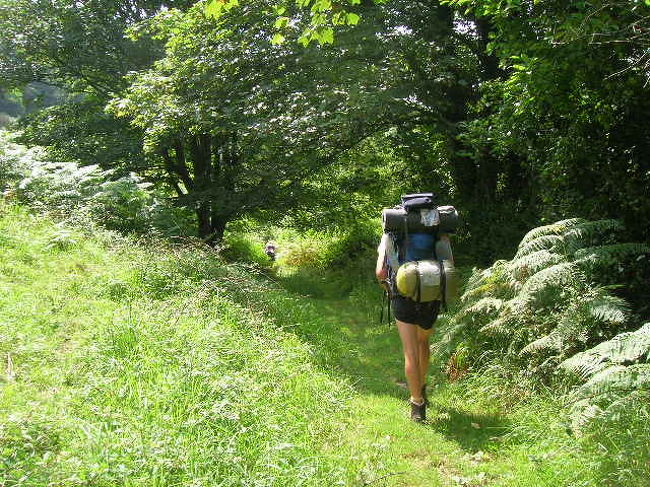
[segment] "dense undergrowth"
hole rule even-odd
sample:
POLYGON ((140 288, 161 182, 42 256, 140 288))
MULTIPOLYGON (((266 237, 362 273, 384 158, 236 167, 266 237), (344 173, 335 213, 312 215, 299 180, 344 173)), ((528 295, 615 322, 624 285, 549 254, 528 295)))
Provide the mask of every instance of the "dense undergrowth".
POLYGON ((236 278, 247 271, 227 268, 222 261, 196 249, 181 251, 153 247, 145 248, 106 233, 97 238, 61 228, 19 210, 2 208, 2 323, 0 335, 0 351, 7 366, 2 377, 0 444, 3 454, 0 464, 1 485, 315 485, 345 483, 346 471, 317 453, 333 422, 330 412, 342 410, 352 391, 346 381, 334 380, 312 358, 311 346, 271 324, 268 317, 244 308, 228 297, 228 287, 214 288, 220 279, 226 279, 237 292, 252 292, 241 284, 255 285, 255 279, 236 278))
POLYGON ((471 369, 474 375, 493 369, 511 383, 523 380, 532 389, 547 388, 565 396, 571 426, 576 434, 589 436, 605 459, 602 478, 609 485, 644 485, 650 476, 650 463, 648 402, 650 398, 650 353, 649 323, 641 324, 648 317, 646 304, 631 306, 622 296, 647 293, 645 280, 627 280, 628 289, 621 289, 624 276, 647 273, 650 247, 644 244, 620 242, 624 231, 620 222, 613 220, 587 221, 571 219, 531 230, 523 239, 514 258, 509 261, 499 261, 486 270, 475 270, 468 283, 460 304, 440 338, 438 350, 440 359, 447 362, 447 371, 457 377, 471 369))

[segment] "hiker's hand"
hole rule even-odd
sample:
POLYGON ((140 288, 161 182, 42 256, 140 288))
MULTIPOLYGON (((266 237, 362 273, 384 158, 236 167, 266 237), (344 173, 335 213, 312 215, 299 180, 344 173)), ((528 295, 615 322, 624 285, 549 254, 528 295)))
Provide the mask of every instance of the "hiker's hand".
POLYGON ((382 287, 388 294, 389 292, 389 288, 388 281, 384 279, 379 279, 378 282, 381 288, 382 287))

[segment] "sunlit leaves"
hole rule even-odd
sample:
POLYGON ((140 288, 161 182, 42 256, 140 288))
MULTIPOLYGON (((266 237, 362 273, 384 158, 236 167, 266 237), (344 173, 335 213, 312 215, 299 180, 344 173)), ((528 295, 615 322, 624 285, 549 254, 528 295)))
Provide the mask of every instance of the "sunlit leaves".
POLYGON ((279 33, 275 33, 272 38, 270 42, 274 45, 279 45, 285 42, 285 38, 286 37, 279 33))
MULTIPOLYGON (((294 28, 298 31, 297 42, 305 47, 313 41, 321 45, 334 43, 335 27, 340 26, 357 26, 361 20, 361 16, 357 13, 349 11, 348 8, 360 5, 360 0, 335 1, 329 0, 282 0, 272 8, 277 16, 273 25, 275 29, 279 31, 272 36, 271 41, 272 45, 279 45, 285 42, 288 30, 294 28)), ((239 5, 239 0, 207 0, 203 8, 205 15, 210 18, 218 19, 239 5)), ((377 4, 383 0, 376 0, 377 4)))
POLYGON ((234 7, 239 5, 239 0, 208 0, 205 5, 204 10, 206 16, 211 17, 216 19, 220 17, 224 12, 228 12, 234 7))
POLYGON ((357 25, 360 19, 360 16, 352 12, 348 12, 346 16, 346 23, 349 25, 357 25))

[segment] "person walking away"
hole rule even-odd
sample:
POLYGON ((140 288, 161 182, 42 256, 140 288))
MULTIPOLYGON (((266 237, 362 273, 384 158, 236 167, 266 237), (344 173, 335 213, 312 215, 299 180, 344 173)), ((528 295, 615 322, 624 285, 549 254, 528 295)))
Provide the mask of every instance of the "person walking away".
POLYGON ((265 254, 268 256, 271 261, 275 261, 276 257, 276 246, 274 242, 272 241, 268 241, 265 246, 264 249, 265 254))
POLYGON ((426 387, 430 355, 429 339, 444 299, 444 272, 442 262, 446 261, 447 268, 453 268, 453 261, 449 236, 440 225, 433 229, 424 228, 425 231, 404 232, 403 228, 396 232, 386 230, 387 221, 378 249, 378 256, 376 266, 376 277, 389 296, 403 350, 405 375, 410 395, 411 417, 413 421, 420 422, 426 419, 427 394, 426 387), (398 289, 397 280, 409 278, 398 277, 401 267, 408 263, 419 272, 416 279, 418 288, 416 294, 410 297, 404 296, 398 289), (429 278, 424 275, 428 266, 435 268, 438 273, 438 290, 438 299, 425 300, 422 294, 430 292, 419 284, 429 278))

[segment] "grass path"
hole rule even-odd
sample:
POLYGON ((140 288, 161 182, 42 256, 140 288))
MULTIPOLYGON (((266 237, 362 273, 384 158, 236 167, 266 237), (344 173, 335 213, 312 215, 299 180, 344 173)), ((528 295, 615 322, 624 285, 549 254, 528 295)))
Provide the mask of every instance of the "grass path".
MULTIPOLYGON (((584 480, 586 467, 582 465, 577 450, 565 442, 569 438, 557 415, 557 403, 538 401, 530 405, 513 403, 508 391, 492 390, 491 383, 468 388, 462 384, 448 384, 432 364, 430 384, 430 406, 426 424, 413 424, 408 417, 401 346, 395 325, 378 324, 378 310, 372 296, 366 295, 366 299, 319 299, 302 296, 297 298, 312 316, 317 315, 320 326, 309 331, 297 329, 298 334, 324 352, 318 359, 330 373, 339 374, 352 384, 356 392, 351 398, 334 441, 325 445, 323 453, 354 462, 359 475, 354 485, 413 486, 534 486, 591 485, 584 480)), ((444 315, 436 326, 444 327, 444 315)), ((281 315, 282 305, 273 307, 281 315)))

